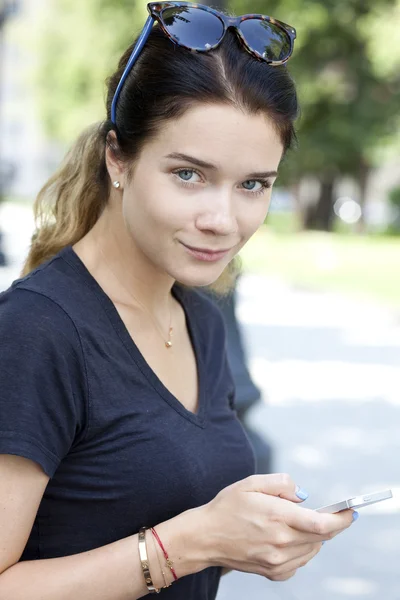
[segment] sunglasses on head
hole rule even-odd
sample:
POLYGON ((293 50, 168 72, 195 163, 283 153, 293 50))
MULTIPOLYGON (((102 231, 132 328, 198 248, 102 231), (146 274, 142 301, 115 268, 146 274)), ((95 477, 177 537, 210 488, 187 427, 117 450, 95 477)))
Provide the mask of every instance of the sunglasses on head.
POLYGON ((124 83, 143 47, 149 35, 155 20, 157 20, 160 26, 171 41, 192 51, 205 52, 216 48, 221 42, 228 28, 233 28, 244 48, 257 59, 262 60, 273 66, 282 65, 289 59, 292 54, 296 32, 294 28, 271 17, 257 14, 252 14, 236 17, 230 17, 218 11, 207 6, 186 2, 152 2, 147 5, 149 16, 134 48, 119 83, 112 102, 111 113, 111 121, 116 124, 116 109, 118 98, 124 83))

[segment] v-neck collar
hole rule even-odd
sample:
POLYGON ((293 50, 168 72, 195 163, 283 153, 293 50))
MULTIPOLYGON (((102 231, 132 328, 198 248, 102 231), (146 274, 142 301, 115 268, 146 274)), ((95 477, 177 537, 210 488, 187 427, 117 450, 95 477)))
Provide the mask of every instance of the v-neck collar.
POLYGON ((87 286, 93 291, 107 315, 113 327, 138 368, 155 390, 169 405, 186 419, 203 428, 205 427, 206 406, 208 395, 206 387, 206 374, 199 341, 199 329, 195 319, 194 310, 190 310, 190 305, 189 291, 175 283, 172 289, 172 294, 181 305, 184 311, 189 334, 197 364, 198 384, 198 412, 194 413, 185 408, 183 404, 172 394, 159 378, 147 362, 132 338, 112 301, 89 271, 83 262, 70 245, 60 251, 60 256, 83 278, 87 286))

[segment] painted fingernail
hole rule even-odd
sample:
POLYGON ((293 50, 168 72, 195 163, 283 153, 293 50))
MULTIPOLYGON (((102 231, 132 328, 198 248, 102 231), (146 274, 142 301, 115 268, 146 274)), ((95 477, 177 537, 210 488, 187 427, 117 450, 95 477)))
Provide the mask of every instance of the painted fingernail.
POLYGON ((296 486, 296 488, 295 492, 297 497, 303 501, 307 499, 309 495, 306 491, 302 489, 298 486, 296 486))
POLYGON ((359 517, 359 513, 356 511, 354 511, 352 517, 353 515, 353 521, 356 521, 359 517))

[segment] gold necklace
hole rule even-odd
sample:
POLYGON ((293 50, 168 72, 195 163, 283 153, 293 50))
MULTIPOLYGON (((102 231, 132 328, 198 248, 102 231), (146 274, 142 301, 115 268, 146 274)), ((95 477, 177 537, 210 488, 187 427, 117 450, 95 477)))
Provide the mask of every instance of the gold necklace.
POLYGON ((148 310, 146 306, 135 297, 131 292, 123 283, 111 267, 102 250, 101 247, 98 247, 107 267, 111 273, 114 277, 125 290, 135 301, 150 317, 157 330, 164 342, 166 348, 168 349, 172 347, 172 337, 173 333, 172 320, 172 312, 170 308, 170 319, 168 339, 165 340, 164 336, 157 322, 153 316, 150 310, 148 310))

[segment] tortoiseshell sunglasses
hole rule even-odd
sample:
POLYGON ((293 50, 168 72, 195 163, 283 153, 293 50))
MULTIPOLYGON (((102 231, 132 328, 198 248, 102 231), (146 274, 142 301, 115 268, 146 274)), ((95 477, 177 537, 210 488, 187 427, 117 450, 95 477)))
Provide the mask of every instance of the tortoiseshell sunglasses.
POLYGON ((271 17, 257 14, 249 14, 237 17, 230 17, 207 6, 186 2, 152 2, 147 5, 149 16, 134 48, 119 83, 112 102, 111 113, 111 121, 116 124, 116 107, 119 96, 124 83, 143 47, 156 19, 167 36, 175 43, 192 51, 204 52, 217 48, 229 27, 234 29, 245 49, 255 57, 275 66, 284 64, 292 55, 296 32, 294 28, 271 17))

